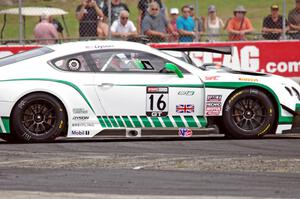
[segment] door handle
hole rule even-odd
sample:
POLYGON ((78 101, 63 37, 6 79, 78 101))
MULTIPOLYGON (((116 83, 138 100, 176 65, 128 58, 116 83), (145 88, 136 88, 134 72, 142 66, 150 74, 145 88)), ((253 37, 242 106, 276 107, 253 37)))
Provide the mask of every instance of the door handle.
POLYGON ((97 86, 104 87, 111 87, 115 85, 112 83, 103 83, 97 86))

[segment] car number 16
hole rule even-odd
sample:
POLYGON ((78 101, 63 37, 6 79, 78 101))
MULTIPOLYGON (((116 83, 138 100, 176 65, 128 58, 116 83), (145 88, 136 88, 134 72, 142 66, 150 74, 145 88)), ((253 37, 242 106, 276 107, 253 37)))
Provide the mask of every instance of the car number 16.
POLYGON ((147 100, 146 115, 150 117, 158 117, 167 116, 168 114, 168 87, 147 87, 147 100))

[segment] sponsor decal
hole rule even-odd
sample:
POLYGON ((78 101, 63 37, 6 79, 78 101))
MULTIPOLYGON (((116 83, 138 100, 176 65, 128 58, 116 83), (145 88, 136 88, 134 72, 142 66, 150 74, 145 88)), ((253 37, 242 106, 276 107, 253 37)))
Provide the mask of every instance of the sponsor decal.
POLYGON ((192 104, 178 104, 180 105, 176 105, 176 113, 194 113, 194 108, 196 107, 192 104))
POLYGON ((87 114, 88 112, 86 109, 82 108, 74 108, 73 111, 74 114, 87 114))
POLYGON ((77 59, 70 59, 67 64, 68 67, 70 71, 77 71, 81 68, 81 64, 79 60, 77 59))
POLYGON ((169 98, 168 87, 147 87, 146 89, 147 93, 146 98, 146 115, 150 117, 164 117, 168 115, 168 106, 169 98))
POLYGON ((84 48, 89 49, 98 49, 111 48, 115 46, 112 45, 95 45, 91 46, 87 46, 84 48))
POLYGON ((252 78, 239 78, 239 81, 243 81, 254 82, 258 82, 258 79, 252 78))
POLYGON ((191 137, 193 134, 192 130, 187 128, 180 128, 178 134, 180 137, 191 137))
POLYGON ((73 122, 72 127, 94 127, 95 125, 95 123, 87 122, 83 122, 85 123, 74 123, 73 122))
POLYGON ((147 93, 168 93, 168 87, 147 87, 147 93))
POLYGON ((210 81, 214 81, 218 80, 220 76, 207 76, 206 75, 205 80, 210 81))
POLYGON ((221 106, 222 108, 222 95, 209 95, 207 96, 206 105, 206 115, 209 116, 216 116, 220 115, 221 111, 222 111, 221 106))
POLYGON ((89 131, 83 130, 74 130, 70 133, 72 133, 72 135, 82 136, 83 135, 88 135, 91 133, 89 131))
POLYGON ((74 115, 73 120, 88 120, 89 118, 89 116, 75 116, 74 115))
POLYGON ((179 90, 178 95, 183 96, 181 95, 188 96, 193 96, 195 92, 196 91, 180 91, 179 90))
POLYGON ((207 95, 207 102, 221 102, 222 98, 222 95, 207 95))

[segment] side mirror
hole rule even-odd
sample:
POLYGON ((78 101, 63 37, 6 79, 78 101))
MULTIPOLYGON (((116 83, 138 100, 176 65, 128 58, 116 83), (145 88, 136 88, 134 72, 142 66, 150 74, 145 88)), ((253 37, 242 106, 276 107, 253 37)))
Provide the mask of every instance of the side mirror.
POLYGON ((176 73, 179 78, 183 78, 183 74, 181 70, 175 65, 171 63, 166 63, 165 66, 164 66, 167 71, 170 71, 176 73))

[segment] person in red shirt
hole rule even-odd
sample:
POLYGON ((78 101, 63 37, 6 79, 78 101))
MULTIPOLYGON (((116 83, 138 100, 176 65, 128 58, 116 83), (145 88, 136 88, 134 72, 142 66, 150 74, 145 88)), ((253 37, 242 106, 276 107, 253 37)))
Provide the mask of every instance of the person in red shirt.
POLYGON ((233 17, 228 21, 227 30, 228 34, 229 32, 229 40, 235 41, 246 40, 246 36, 245 35, 250 33, 254 31, 251 21, 246 16, 245 18, 246 13, 246 9, 242 6, 238 6, 234 11, 234 17, 233 17))

